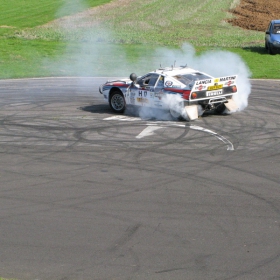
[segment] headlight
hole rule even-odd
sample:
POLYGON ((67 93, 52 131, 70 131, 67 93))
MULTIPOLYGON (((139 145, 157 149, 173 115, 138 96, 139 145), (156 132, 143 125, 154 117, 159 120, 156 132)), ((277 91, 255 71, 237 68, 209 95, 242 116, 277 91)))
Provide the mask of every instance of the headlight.
POLYGON ((278 41, 274 41, 273 44, 275 46, 280 46, 280 42, 278 41))

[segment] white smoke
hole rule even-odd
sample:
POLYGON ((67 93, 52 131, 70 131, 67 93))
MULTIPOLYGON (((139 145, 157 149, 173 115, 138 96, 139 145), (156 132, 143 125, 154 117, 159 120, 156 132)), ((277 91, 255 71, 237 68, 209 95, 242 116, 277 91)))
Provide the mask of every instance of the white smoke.
POLYGON ((60 56, 53 59, 46 58, 43 62, 44 67, 51 69, 55 76, 56 75, 86 77, 100 76, 100 72, 104 76, 108 71, 105 70, 111 68, 110 59, 106 58, 113 56, 117 53, 122 54, 121 46, 110 44, 103 44, 113 36, 110 31, 104 28, 101 24, 97 24, 94 26, 87 26, 87 22, 83 19, 83 13, 77 13, 77 11, 87 11, 86 1, 82 0, 67 0, 56 13, 58 19, 48 25, 47 27, 54 28, 62 40, 64 39, 65 45, 63 52, 60 56), (69 16, 59 17, 66 14, 70 14, 69 16))
POLYGON ((228 51, 218 50, 214 50, 208 51, 198 56, 195 51, 194 47, 186 42, 181 49, 177 50, 171 50, 162 48, 158 50, 158 54, 157 57, 161 57, 166 66, 174 65, 174 62, 178 66, 186 65, 186 63, 189 67, 208 74, 215 77, 218 77, 234 75, 238 75, 237 83, 238 93, 234 98, 234 99, 238 106, 240 111, 245 109, 248 104, 248 98, 251 92, 251 84, 249 79, 251 75, 251 73, 249 69, 241 57, 234 53, 228 51))
POLYGON ((145 120, 146 119, 148 120, 153 119, 160 120, 164 121, 169 120, 171 121, 172 119, 171 115, 169 113, 169 107, 168 110, 158 109, 147 107, 141 107, 138 113, 140 118, 145 120))
MULTIPOLYGON (((240 110, 246 109, 248 102, 248 98, 251 91, 251 85, 249 79, 251 74, 248 68, 239 55, 227 51, 217 50, 208 51, 198 56, 193 46, 187 43, 183 44, 180 49, 159 48, 145 57, 136 58, 133 63, 128 61, 121 45, 101 43, 113 37, 110 31, 106 30, 98 25, 93 28, 79 28, 82 24, 82 19, 79 15, 75 17, 66 17, 61 22, 61 28, 65 29, 70 28, 79 33, 79 38, 75 43, 73 41, 66 46, 64 54, 58 60, 54 61, 45 60, 45 65, 51 65, 56 69, 56 73, 64 75, 83 77, 102 76, 106 75, 108 68, 112 74, 112 66, 108 57, 119 57, 119 65, 115 70, 114 75, 117 76, 126 74, 127 76, 136 69, 143 69, 142 75, 157 68, 161 65, 162 67, 187 65, 191 68, 201 71, 216 77, 220 77, 230 75, 238 75, 237 83, 238 89, 238 93, 234 98, 240 110), (107 56, 107 59, 102 59, 107 56)), ((85 9, 85 1, 79 0, 70 0, 65 2, 64 6, 58 11, 58 15, 66 14, 66 12, 85 9)), ((140 112, 140 116, 144 118, 155 114, 155 117, 161 119, 166 117, 144 107, 140 112)), ((182 100, 178 96, 173 99, 165 98, 163 106, 172 105, 175 109, 182 100)))
MULTIPOLYGON (((237 104, 239 111, 244 110, 248 105, 248 98, 251 92, 251 84, 249 78, 251 73, 248 67, 238 55, 228 51, 218 50, 214 50, 208 51, 200 55, 196 55, 195 48, 186 42, 180 49, 176 49, 160 48, 156 51, 155 56, 158 60, 152 62, 155 69, 160 65, 168 67, 173 66, 184 66, 187 64, 189 67, 205 73, 217 78, 225 76, 238 75, 237 82, 238 93, 234 97, 234 99, 237 104)), ((180 103, 182 102, 182 98, 178 95, 171 95, 166 97, 162 100, 164 108, 170 108, 175 111, 180 112, 183 117, 187 118, 184 112, 181 108, 180 103)), ((148 110, 146 108, 140 111, 140 116, 144 118, 149 117, 144 113, 148 110)), ((202 114, 201 108, 199 108, 198 116, 202 114)), ((148 115, 152 115, 150 111, 148 115)))
POLYGON ((232 53, 228 51, 209 51, 194 60, 195 68, 197 64, 198 70, 208 73, 213 76, 216 77, 235 75, 238 75, 237 81, 237 85, 238 93, 234 97, 234 99, 237 104, 240 111, 245 109, 248 105, 248 98, 251 92, 251 84, 249 78, 251 76, 251 72, 241 57, 236 54, 232 53))
POLYGON ((162 98, 162 107, 159 109, 152 108, 148 107, 140 107, 139 112, 139 117, 142 119, 147 119, 166 120, 170 121, 174 118, 178 118, 181 116, 185 117, 187 120, 187 116, 184 111, 181 105, 182 99, 181 95, 177 94, 170 94, 168 95, 164 95, 162 98), (169 113, 171 112, 172 114, 169 113))

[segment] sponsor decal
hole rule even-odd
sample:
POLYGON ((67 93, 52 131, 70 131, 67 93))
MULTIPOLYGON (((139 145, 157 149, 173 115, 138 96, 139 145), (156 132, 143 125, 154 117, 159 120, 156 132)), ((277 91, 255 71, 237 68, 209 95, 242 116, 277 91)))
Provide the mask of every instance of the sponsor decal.
POLYGON ((215 80, 214 78, 214 83, 218 83, 219 81, 219 79, 217 77, 215 80))
POLYGON ((210 86, 206 89, 210 91, 212 90, 216 90, 224 88, 223 87, 223 85, 221 84, 215 84, 217 85, 210 86))
POLYGON ((157 107, 162 107, 162 102, 160 101, 154 101, 154 106, 157 107))
POLYGON ((220 82, 223 82, 231 80, 235 80, 236 78, 236 76, 226 76, 228 77, 224 77, 220 78, 220 82))
POLYGON ((135 98, 131 97, 130 98, 130 104, 135 105, 135 98))
POLYGON ((105 94, 104 93, 104 98, 107 99, 107 95, 105 94))
POLYGON ((152 92, 150 92, 150 98, 154 99, 152 98, 154 98, 154 93, 152 92))
POLYGON ((223 94, 223 91, 221 90, 217 90, 219 91, 214 91, 206 92, 206 96, 209 97, 215 96, 223 94))
POLYGON ((142 103, 147 103, 145 104, 149 103, 149 100, 145 98, 137 98, 137 102, 142 103))
POLYGON ((200 91, 206 89, 206 86, 200 85, 197 87, 195 87, 195 90, 199 90, 200 91))
POLYGON ((161 91, 156 93, 155 92, 155 97, 159 99, 160 101, 163 96, 163 92, 161 91))
POLYGON ((234 83, 234 82, 230 80, 231 81, 226 82, 225 85, 229 86, 234 83))
POLYGON ((144 94, 144 97, 147 97, 147 93, 148 95, 147 91, 145 91, 139 90, 139 96, 141 96, 141 98, 144 94))
POLYGON ((211 79, 206 79, 208 80, 201 80, 196 82, 195 85, 203 85, 211 83, 211 79))
POLYGON ((165 86, 170 87, 174 84, 173 83, 172 81, 166 81, 165 84, 165 86))

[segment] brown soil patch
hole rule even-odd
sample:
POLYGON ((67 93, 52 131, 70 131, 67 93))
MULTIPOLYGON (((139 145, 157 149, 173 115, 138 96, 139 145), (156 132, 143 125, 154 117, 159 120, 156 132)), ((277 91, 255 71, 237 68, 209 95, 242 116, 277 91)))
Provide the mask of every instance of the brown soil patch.
POLYGON ((280 0, 240 0, 240 4, 236 8, 231 11, 234 14, 235 18, 228 21, 232 24, 241 27, 245 29, 261 31, 265 31, 267 28, 270 21, 274 19, 280 19, 280 0))
MULTIPOLYGON (((239 0, 240 4, 230 11, 235 17, 227 21, 233 25, 238 26, 244 29, 260 31, 264 31, 267 29, 269 22, 273 19, 280 19, 280 0, 239 0)), ((89 8, 88 10, 73 15, 60 18, 42 26, 48 27, 55 26, 67 27, 92 26, 97 25, 106 20, 114 16, 114 12, 111 12, 120 8, 124 9, 130 4, 132 0, 115 0, 109 3, 93 8, 89 8), (108 11, 108 13, 104 13, 104 11, 108 11)), ((149 0, 142 0, 145 1, 149 0)))

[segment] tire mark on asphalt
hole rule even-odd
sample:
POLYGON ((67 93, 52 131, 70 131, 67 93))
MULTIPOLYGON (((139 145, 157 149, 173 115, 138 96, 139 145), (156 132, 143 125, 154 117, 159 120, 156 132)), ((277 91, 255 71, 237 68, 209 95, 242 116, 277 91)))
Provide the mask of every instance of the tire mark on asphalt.
MULTIPOLYGON (((193 174, 192 170, 180 169, 180 165, 175 162, 179 159, 182 164, 186 156, 183 152, 180 154, 174 154, 175 149, 156 149, 155 153, 160 160, 164 155, 174 156, 174 166, 177 166, 177 170, 173 171, 171 167, 172 162, 163 169, 163 165, 157 166, 156 160, 154 166, 150 163, 144 162, 145 158, 140 158, 136 161, 135 157, 141 148, 142 156, 152 151, 145 151, 144 142, 148 145, 153 145, 152 141, 139 142, 135 143, 140 146, 134 151, 133 149, 127 150, 129 147, 130 141, 125 139, 111 139, 107 141, 101 140, 99 143, 104 145, 104 152, 98 153, 99 159, 97 160, 92 160, 91 163, 97 163, 103 166, 112 166, 118 164, 121 169, 130 168, 136 170, 140 169, 144 172, 147 172, 152 174, 167 173, 166 176, 171 175, 170 181, 166 182, 159 182, 159 184, 152 187, 160 188, 166 188, 171 182, 177 178, 185 179, 184 181, 190 180, 192 182, 197 182, 203 184, 216 185, 220 185, 223 183, 223 187, 231 190, 235 190, 244 195, 249 197, 253 197, 254 200, 261 200, 263 203, 268 204, 267 214, 271 217, 279 217, 279 209, 277 201, 273 201, 273 197, 266 196, 265 193, 259 194, 252 188, 247 190, 246 186, 235 186, 229 182, 225 185, 218 177, 214 178, 209 178, 209 176, 203 176, 203 174, 199 174, 200 178, 198 178, 197 174, 193 174), (112 154, 116 148, 115 144, 119 145, 118 150, 115 154, 112 154), (277 215, 275 216, 275 211, 277 215)), ((227 163, 228 155, 222 151, 214 160, 210 158, 212 151, 203 150, 204 154, 197 154, 191 150, 188 155, 189 159, 197 164, 201 168, 210 168, 214 165, 222 167, 225 164, 229 171, 234 170, 238 171, 237 174, 252 174, 267 184, 268 188, 272 189, 274 184, 278 181, 270 178, 268 174, 260 174, 256 171, 252 171, 244 170, 238 166, 233 166, 233 164, 227 163)), ((51 200, 46 204, 49 208, 45 211, 49 211, 52 209, 60 209, 65 207, 65 209, 75 209, 79 211, 87 211, 87 207, 84 203, 92 203, 93 201, 104 200, 128 194, 124 191, 121 193, 117 190, 111 193, 106 193, 102 196, 92 197, 87 197, 80 194, 78 203, 75 203, 75 198, 70 198, 71 203, 68 205, 61 205, 58 203, 67 201, 69 199, 61 200, 51 200)), ((250 131, 243 128, 247 123, 237 116, 236 119, 238 123, 235 127, 235 130, 230 132, 238 134, 242 132, 245 137, 247 135, 249 140, 251 136, 256 136, 256 134, 264 136, 269 129, 269 122, 262 118, 258 118, 255 122, 251 122, 252 127, 250 131), (265 128, 264 134, 260 134, 263 128, 265 128)), ((75 145, 81 143, 84 141, 95 142, 89 139, 83 139, 83 137, 89 130, 81 131, 83 130, 76 130, 75 125, 73 123, 73 128, 72 132, 78 132, 74 134, 77 141, 74 145, 64 149, 57 148, 58 153, 60 151, 73 154, 78 153, 85 153, 84 156, 88 154, 93 157, 98 154, 96 153, 93 148, 87 147, 80 148, 75 145)), ((121 246, 114 248, 114 243, 111 247, 116 254, 123 247, 125 248, 129 241, 133 239, 138 231, 138 228, 133 234, 133 227, 137 227, 137 223, 133 220, 116 213, 115 215, 111 215, 116 219, 122 219, 123 222, 129 220, 130 227, 128 227, 132 232, 131 238, 129 238, 130 233, 122 235, 116 241, 120 240, 120 244, 124 244, 121 246)), ((250 277, 253 272, 258 270, 258 267, 263 267, 279 259, 279 253, 276 251, 275 253, 252 266, 247 269, 235 274, 231 277, 239 278, 243 276, 250 277)), ((61 159, 55 157, 55 153, 43 156, 42 159, 50 163, 56 163, 63 162, 64 159, 70 164, 79 164, 79 162, 69 157, 61 159)), ((227 127, 226 120, 223 118, 219 123, 215 123, 215 118, 208 118, 209 126, 212 129, 221 131, 227 127)), ((250 160, 258 160, 262 155, 262 151, 266 152, 270 147, 270 142, 267 142, 265 147, 261 143, 257 146, 258 151, 250 153, 255 156, 251 156, 250 160)), ((18 150, 19 154, 23 154, 31 159, 30 163, 34 158, 38 157, 38 152, 34 151, 37 155, 32 155, 32 150, 31 146, 29 152, 24 152, 22 148, 18 150)), ((92 170, 85 166, 81 166, 82 173, 79 174, 82 178, 85 174, 89 174, 92 170)), ((185 143, 186 139, 183 137, 181 138, 175 139, 174 143, 185 143)), ((65 179, 69 174, 65 173, 59 178, 55 178, 53 182, 65 179)), ((110 216, 110 213, 105 211, 105 212, 99 211, 93 212, 101 215, 110 216)), ((180 265, 174 265, 173 271, 183 269, 184 265, 180 266, 180 265)), ((248 118, 254 117, 253 113, 249 111, 248 113, 244 112, 243 118, 245 114, 248 118)), ((45 201, 37 201, 33 198, 34 203, 43 204, 45 201)), ((120 125, 117 129, 118 134, 122 132, 122 128, 120 125)), ((31 173, 26 175, 36 178, 36 174, 31 173)), ((12 194, 6 199, 15 199, 12 194)), ((67 122, 61 122, 62 129, 67 122)), ((173 144, 171 140, 165 137, 166 140, 173 144)), ((145 189, 139 188, 139 191, 145 191, 145 189)), ((129 186, 125 186, 126 190, 129 190, 129 186)), ((215 224, 215 220, 211 220, 211 223, 215 224)), ((157 270, 160 272, 164 273, 164 270, 157 270)), ((47 179, 50 174, 45 174, 47 179)), ((221 228, 216 223, 215 227, 221 228)), ((207 118, 203 118, 203 122, 207 120, 207 118)), ((242 158, 242 152, 238 155, 242 158)), ((243 147, 248 148, 251 146, 246 147, 243 143, 243 147)), ((92 125, 90 129, 95 129, 92 125)), ((124 135, 129 137, 129 133, 124 135)), ((67 138, 66 133, 63 137, 67 138)), ((233 213, 229 219, 232 219, 233 213)), ((192 164, 188 163, 188 167, 192 164)), ((8 146, 13 148, 13 145, 8 146)), ((163 232, 162 232, 162 234, 168 234, 163 232)), ((99 131, 102 131, 101 127, 99 131)), ((100 185, 102 182, 98 182, 100 185)), ((104 258, 104 261, 108 258, 104 258)), ((270 157, 269 153, 267 156, 270 157)), ((273 156, 276 157, 275 153, 273 156)), ((71 126, 69 121, 69 126, 71 126)))
POLYGON ((139 229, 141 227, 141 223, 137 223, 137 224, 132 225, 127 228, 124 232, 122 236, 121 236, 117 239, 114 242, 108 249, 109 252, 113 252, 124 246, 125 244, 129 242, 139 229))

